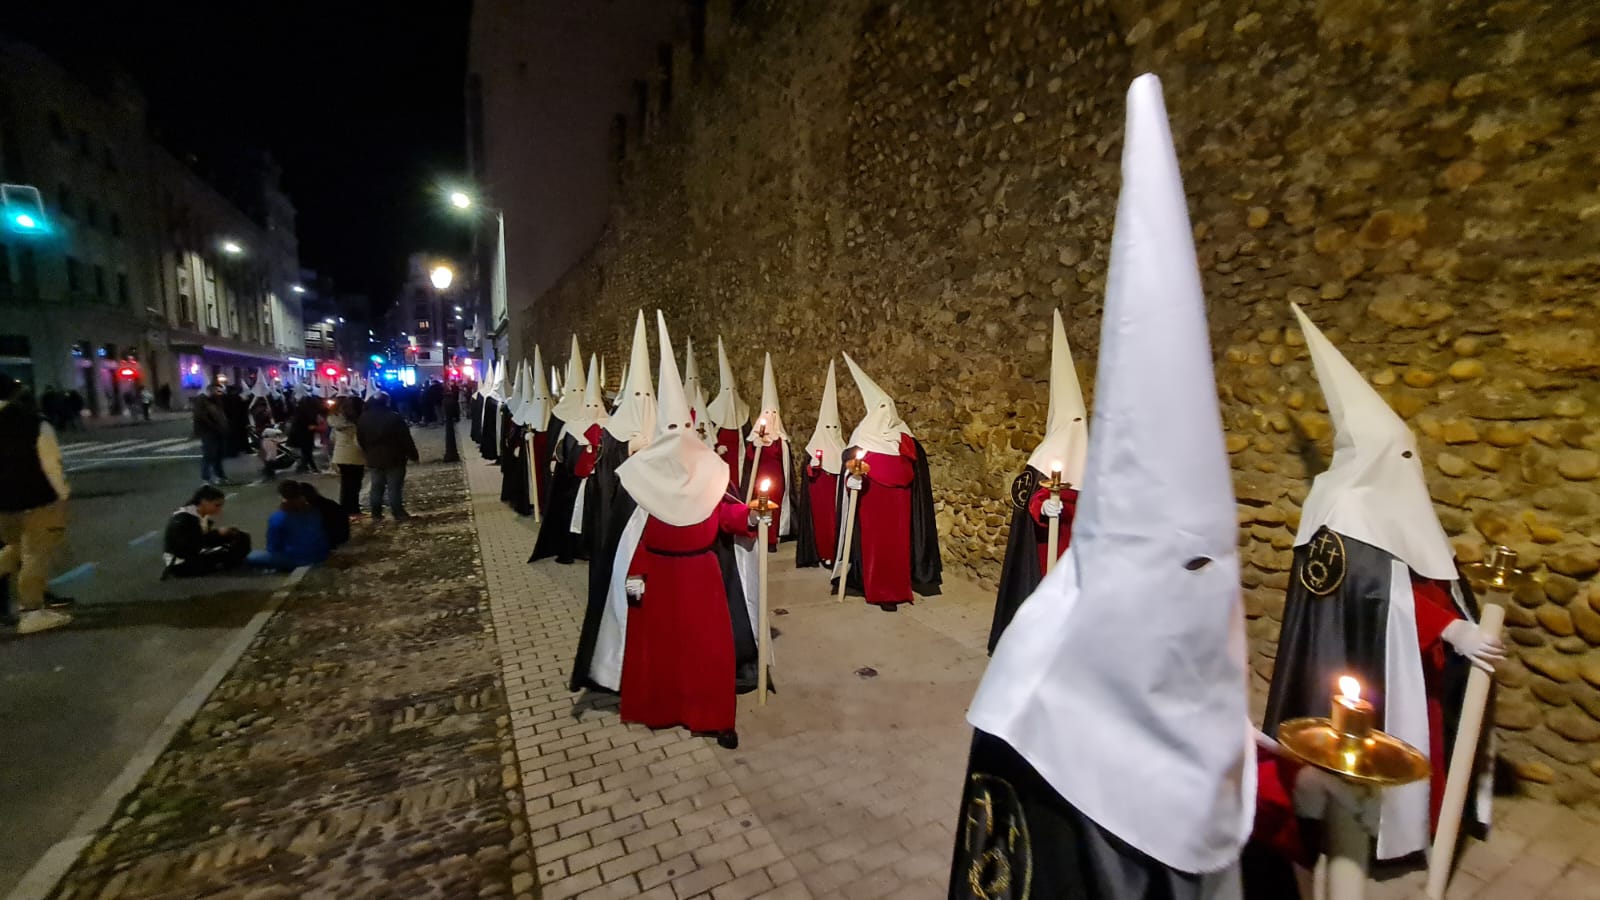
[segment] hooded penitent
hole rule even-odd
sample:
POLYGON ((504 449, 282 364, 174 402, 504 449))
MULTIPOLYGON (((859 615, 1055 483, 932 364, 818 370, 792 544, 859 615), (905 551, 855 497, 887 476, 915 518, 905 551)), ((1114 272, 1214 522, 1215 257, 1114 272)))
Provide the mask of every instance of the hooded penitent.
MULTIPOLYGON (((898 414, 893 399, 845 354, 845 358, 858 386, 867 412, 845 451, 846 459, 863 455, 870 468, 859 495, 856 525, 848 552, 852 554, 846 591, 864 596, 867 602, 890 608, 912 601, 914 593, 929 596, 941 593, 942 571, 930 476, 925 450, 898 414)), ((838 511, 848 513, 847 479, 840 478, 841 495, 835 499, 838 511)))
POLYGON ((865 411, 864 417, 852 432, 848 445, 866 450, 871 453, 899 454, 901 435, 914 436, 909 427, 899 415, 892 397, 865 373, 847 353, 843 355, 861 395, 865 411))
POLYGON ((1064 504, 1058 520, 1058 555, 1069 547, 1076 498, 1081 487, 1088 439, 1087 413, 1060 312, 1054 311, 1050 390, 1045 437, 1029 458, 1026 469, 1013 485, 1013 515, 999 583, 989 642, 991 652, 1019 606, 1036 589, 1047 567, 1049 540, 1048 520, 1042 516, 1042 503, 1053 496, 1064 504), (1053 494, 1038 486, 1059 470, 1064 487, 1053 494))
MULTIPOLYGON (((1424 751, 1433 763, 1434 779, 1383 791, 1376 857, 1389 860, 1428 848, 1431 832, 1430 805, 1440 798, 1469 663, 1445 644, 1443 630, 1458 621, 1475 619, 1475 601, 1457 578, 1451 547, 1433 510, 1415 441, 1409 428, 1301 310, 1294 308, 1336 431, 1331 466, 1315 478, 1302 510, 1263 729, 1270 735, 1288 718, 1326 714, 1337 677, 1352 674, 1375 700, 1384 730, 1424 751)), ((1478 817, 1486 822, 1487 804, 1479 804, 1478 817)))
POLYGON ((579 410, 585 405, 585 393, 588 380, 585 375, 584 365, 576 335, 572 336, 571 352, 562 384, 562 393, 552 412, 553 416, 564 423, 579 415, 579 410))
POLYGON ((800 510, 797 525, 796 565, 802 567, 833 563, 838 541, 836 499, 845 446, 838 411, 835 365, 830 359, 815 427, 805 447, 805 457, 802 467, 804 489, 801 493, 806 501, 800 510))
POLYGON ((482 403, 479 444, 481 454, 484 459, 498 461, 500 448, 500 408, 506 391, 504 357, 496 359, 482 403))
POLYGON ((544 515, 530 562, 553 557, 559 562, 569 563, 579 558, 587 558, 592 535, 586 535, 584 510, 595 492, 590 480, 599 458, 603 426, 609 416, 600 397, 600 386, 596 357, 590 356, 587 378, 579 374, 569 384, 573 389, 567 396, 576 396, 576 386, 584 386, 584 392, 569 412, 550 452, 555 463, 548 480, 548 490, 542 492, 544 515))
POLYGON ((750 414, 749 405, 739 395, 731 366, 721 336, 718 341, 719 391, 707 409, 715 435, 718 452, 725 460, 729 468, 731 483, 742 484, 744 452, 744 429, 750 414))
POLYGON ((686 340, 686 357, 684 387, 687 400, 694 415, 696 432, 708 446, 716 447, 716 429, 711 421, 706 401, 705 390, 700 379, 692 339, 686 340))
POLYGON ((977 735, 964 798, 964 820, 991 803, 994 831, 965 826, 957 839, 955 872, 963 883, 987 851, 1011 856, 1016 846, 999 840, 1005 829, 1027 829, 1031 853, 1011 858, 1013 879, 1030 878, 1038 897, 1218 896, 1251 830, 1255 773, 1232 481, 1219 413, 1202 292, 1178 167, 1156 77, 1145 74, 1129 89, 1122 186, 1115 222, 1101 338, 1096 408, 1075 538, 1065 557, 1018 612, 997 646, 967 717, 977 735), (1115 876, 1134 862, 1159 884, 1135 894, 1115 876), (1211 879, 1178 875, 1220 873, 1211 879))
POLYGON ((650 553, 649 529, 658 529, 658 539, 670 539, 681 529, 699 532, 721 515, 736 514, 741 523, 747 514, 741 502, 728 495, 725 466, 694 431, 691 411, 679 377, 664 316, 658 311, 660 400, 656 433, 651 444, 618 466, 619 493, 617 515, 626 522, 590 566, 605 573, 597 595, 592 587, 590 612, 600 605, 592 633, 587 616, 574 669, 574 683, 623 692, 623 717, 653 725, 679 724, 684 720, 654 710, 677 704, 666 696, 691 682, 711 681, 700 689, 733 694, 717 665, 706 662, 725 653, 731 619, 734 657, 747 675, 754 658, 754 602, 754 558, 747 537, 738 548, 719 538, 718 549, 695 553, 664 550, 650 553), (629 636, 627 627, 634 621, 623 587, 631 570, 645 574, 648 609, 666 611, 645 616, 660 634, 629 636), (624 650, 643 641, 652 647, 638 665, 646 668, 624 674, 624 650), (650 676, 663 665, 678 673, 669 679, 650 676), (640 696, 628 682, 645 684, 649 696, 640 696), (713 598, 718 592, 726 595, 726 609, 713 598))
POLYGON ((502 412, 510 417, 513 422, 517 422, 519 418, 520 408, 523 401, 522 393, 526 374, 526 363, 524 362, 513 369, 510 384, 502 401, 502 412))
POLYGON ((619 442, 630 444, 634 452, 649 444, 655 432, 657 402, 651 381, 646 323, 641 309, 637 316, 630 359, 626 369, 617 407, 605 428, 619 442))
POLYGON ((796 496, 789 436, 783 422, 771 356, 769 352, 764 359, 762 396, 760 409, 756 413, 749 433, 744 472, 744 496, 751 496, 751 479, 756 479, 755 487, 759 489, 760 479, 770 480, 769 497, 779 505, 779 514, 769 534, 769 540, 775 546, 780 540, 794 537, 796 496))
POLYGON ((529 455, 528 432, 523 417, 523 409, 531 399, 532 385, 531 368, 524 360, 515 367, 515 375, 503 408, 501 442, 499 458, 502 480, 501 499, 520 515, 530 515, 532 511, 529 483, 530 460, 529 455))

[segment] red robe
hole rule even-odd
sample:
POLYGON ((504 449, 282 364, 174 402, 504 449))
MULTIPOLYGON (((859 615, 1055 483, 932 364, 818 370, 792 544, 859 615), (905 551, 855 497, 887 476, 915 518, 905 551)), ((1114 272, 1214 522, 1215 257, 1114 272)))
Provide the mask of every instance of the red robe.
POLYGON ((1429 733, 1429 757, 1432 762, 1430 780, 1430 824, 1436 828, 1449 765, 1445 750, 1443 703, 1444 682, 1448 648, 1442 637, 1444 629, 1462 617, 1446 584, 1422 577, 1413 572, 1411 576, 1418 637, 1426 692, 1429 733))
POLYGON ((832 565, 839 540, 837 526, 837 493, 839 476, 828 472, 812 460, 805 468, 812 531, 818 556, 824 564, 832 565))
MULTIPOLYGON (((755 471, 755 490, 748 493, 753 499, 759 490, 760 479, 767 478, 772 481, 767 497, 778 506, 774 513, 774 519, 768 531, 769 547, 775 548, 779 542, 781 526, 781 511, 785 493, 784 456, 787 452, 787 441, 779 440, 761 450, 761 459, 755 471)), ((745 472, 751 472, 757 448, 754 443, 746 443, 745 472)))
POLYGON ((597 465, 601 443, 602 431, 600 424, 592 424, 584 431, 584 436, 588 443, 587 447, 580 445, 580 454, 574 465, 574 472, 579 479, 584 479, 590 476, 597 465))
MULTIPOLYGON (((1030 501, 1029 510, 1035 526, 1034 535, 1036 540, 1041 574, 1049 570, 1048 529, 1048 518, 1042 514, 1042 505, 1050 496, 1051 492, 1041 488, 1035 492, 1030 501)), ((1065 553, 1070 542, 1078 495, 1078 491, 1070 488, 1063 488, 1060 498, 1063 505, 1058 532, 1058 559, 1065 553)))
POLYGON ((542 511, 546 502, 549 452, 548 448, 551 437, 548 430, 533 432, 532 448, 533 452, 528 461, 528 465, 532 468, 537 489, 537 501, 536 506, 542 511))
POLYGON ((721 566, 714 550, 719 532, 750 535, 747 506, 726 497, 710 517, 693 526, 676 527, 649 516, 627 573, 646 578, 646 590, 638 605, 629 607, 620 690, 620 718, 656 729, 680 725, 696 732, 720 732, 735 728, 735 653, 733 629, 721 566))
POLYGON ((741 432, 735 429, 719 428, 716 432, 716 445, 715 450, 729 468, 729 483, 736 491, 741 485, 739 477, 738 464, 740 450, 742 439, 741 432))
POLYGON ((915 474, 916 444, 910 436, 902 434, 896 455, 867 452, 865 460, 869 467, 858 501, 858 521, 856 527, 860 533, 862 579, 866 603, 891 605, 914 600, 911 578, 911 489, 915 474))

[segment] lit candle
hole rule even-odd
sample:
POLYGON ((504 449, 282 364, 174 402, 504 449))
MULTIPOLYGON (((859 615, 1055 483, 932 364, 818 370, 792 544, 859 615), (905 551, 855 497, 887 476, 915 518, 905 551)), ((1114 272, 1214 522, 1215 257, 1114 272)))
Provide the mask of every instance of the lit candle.
POLYGON ((1054 460, 1052 464, 1051 480, 1058 485, 1061 483, 1062 462, 1058 460, 1054 460))
POLYGON ((758 420, 757 429, 759 435, 764 438, 766 434, 767 426, 767 420, 763 417, 758 420))
POLYGON ((767 502, 771 482, 771 478, 762 478, 759 484, 759 496, 763 503, 767 502))
POLYGON ((1360 698, 1360 683, 1355 677, 1343 676, 1338 679, 1340 694, 1333 699, 1331 721, 1334 729, 1346 738, 1358 740, 1365 739, 1372 730, 1374 710, 1372 704, 1360 698))

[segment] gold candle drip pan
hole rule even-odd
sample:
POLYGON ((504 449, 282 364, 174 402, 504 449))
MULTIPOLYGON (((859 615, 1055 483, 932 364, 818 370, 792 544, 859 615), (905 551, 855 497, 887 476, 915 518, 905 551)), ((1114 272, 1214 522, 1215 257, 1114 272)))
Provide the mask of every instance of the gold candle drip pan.
POLYGON ((1352 738, 1335 729, 1329 719, 1312 717, 1289 720, 1280 724, 1277 740, 1292 755, 1306 763, 1335 774, 1351 782, 1377 787, 1402 785, 1427 778, 1430 773, 1429 762, 1419 750, 1381 731, 1373 731, 1363 738, 1352 738))

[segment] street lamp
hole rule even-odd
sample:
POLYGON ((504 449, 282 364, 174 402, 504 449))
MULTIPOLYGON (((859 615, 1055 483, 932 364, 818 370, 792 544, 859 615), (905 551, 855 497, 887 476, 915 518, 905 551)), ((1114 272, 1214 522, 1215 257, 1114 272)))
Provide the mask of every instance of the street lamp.
POLYGON ((473 203, 473 199, 467 193, 458 190, 450 192, 449 197, 449 201, 455 208, 463 210, 470 208, 473 203))
POLYGON ((220 244, 222 251, 230 255, 238 255, 243 253, 243 247, 238 243, 232 240, 225 240, 220 244))
POLYGON ((308 290, 302 285, 297 284, 292 286, 291 287, 291 291, 296 294, 305 294, 308 290))
POLYGON ((448 288, 453 281, 454 273, 452 269, 446 265, 441 264, 435 266, 430 273, 430 280, 435 289, 443 291, 448 288))

